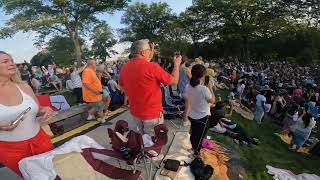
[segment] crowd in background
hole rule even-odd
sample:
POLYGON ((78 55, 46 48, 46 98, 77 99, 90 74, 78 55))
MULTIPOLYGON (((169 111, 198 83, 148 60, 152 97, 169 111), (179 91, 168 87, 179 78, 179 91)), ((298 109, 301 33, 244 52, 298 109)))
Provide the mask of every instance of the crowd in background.
POLYGON ((317 77, 318 70, 316 65, 312 67, 306 66, 301 66, 285 62, 273 62, 269 63, 219 63, 221 72, 217 76, 217 81, 227 83, 230 81, 231 92, 228 98, 237 100, 244 105, 255 112, 254 119, 260 124, 264 121, 271 120, 282 126, 281 134, 291 134, 293 138, 292 149, 298 149, 303 146, 310 136, 312 129, 315 125, 319 115, 320 97, 319 99, 320 88, 317 77))
MULTIPOLYGON (((181 116, 184 126, 191 126, 190 139, 194 155, 198 157, 201 147, 201 142, 205 137, 208 130, 230 136, 238 143, 259 145, 259 140, 248 135, 242 127, 234 123, 231 118, 235 104, 240 104, 240 108, 245 108, 254 112, 254 119, 259 125, 266 121, 272 121, 282 125, 282 131, 273 133, 292 136, 292 148, 297 150, 303 146, 309 138, 320 116, 319 110, 320 102, 320 88, 319 79, 317 79, 318 67, 299 66, 287 62, 253 63, 226 62, 222 60, 206 61, 200 56, 194 59, 190 59, 177 53, 172 57, 166 60, 159 58, 154 62, 154 45, 147 39, 137 41, 132 44, 127 62, 99 62, 94 59, 89 59, 85 63, 68 67, 60 67, 54 63, 47 66, 30 66, 21 63, 16 70, 12 57, 6 53, 2 52, 1 57, 3 73, 3 79, 10 79, 7 92, 8 95, 13 88, 17 95, 15 86, 22 92, 28 92, 23 101, 34 98, 41 93, 47 93, 50 87, 62 94, 65 88, 72 91, 76 98, 79 105, 84 103, 90 106, 87 120, 97 120, 103 123, 110 110, 110 106, 124 106, 129 109, 136 123, 137 131, 143 134, 153 135, 153 129, 156 125, 164 123, 165 112, 163 107, 167 96, 178 98, 183 107, 181 116), (220 95, 213 92, 217 88, 230 90, 229 98, 230 114, 225 113, 226 106, 220 95), (17 79, 12 78, 19 76, 32 87, 34 94, 17 79), (162 86, 168 87, 169 93, 163 92, 162 86)), ((31 119, 38 113, 48 118, 48 112, 52 117, 52 110, 40 108, 40 112, 34 112, 31 119)), ((0 129, 14 132, 17 125, 1 125, 0 129)), ((20 174, 16 167, 16 159, 14 159, 12 169, 20 174)), ((42 138, 42 131, 31 133, 42 138)), ((27 142, 32 144, 32 138, 27 142)), ((48 149, 52 148, 48 142, 48 149)), ((40 127, 39 122, 35 127, 40 127)), ((33 107, 39 107, 35 103, 33 107)))
MULTIPOLYGON (((301 66, 285 62, 274 62, 268 63, 254 62, 250 63, 226 62, 222 60, 206 61, 201 57, 191 60, 184 56, 182 56, 183 61, 179 69, 179 79, 177 87, 180 97, 184 100, 185 90, 192 78, 192 69, 196 64, 200 64, 206 68, 206 74, 210 81, 213 89, 219 84, 224 84, 232 89, 229 98, 240 100, 238 101, 255 112, 254 119, 260 124, 265 119, 271 119, 283 126, 281 133, 293 133, 296 142, 294 148, 301 147, 310 135, 312 128, 316 125, 314 119, 318 118, 318 106, 320 106, 320 86, 316 77, 318 72, 317 67, 301 66)), ((83 70, 87 68, 87 64, 77 65, 69 67, 60 67, 55 64, 52 64, 45 67, 32 66, 30 69, 28 65, 19 65, 18 70, 22 80, 29 82, 37 95, 40 91, 51 86, 58 91, 64 91, 64 86, 68 89, 72 90, 77 99, 78 104, 83 103, 83 70)), ((127 98, 119 86, 118 81, 120 70, 124 62, 100 62, 95 65, 95 71, 98 78, 102 85, 102 91, 103 113, 108 114, 110 104, 123 104, 128 106, 127 98)), ((174 67, 171 60, 158 58, 159 63, 167 72, 171 73, 174 67)), ((183 117, 184 125, 190 125, 188 118, 188 113, 186 110, 183 117)), ((97 117, 89 116, 88 121, 97 117)))

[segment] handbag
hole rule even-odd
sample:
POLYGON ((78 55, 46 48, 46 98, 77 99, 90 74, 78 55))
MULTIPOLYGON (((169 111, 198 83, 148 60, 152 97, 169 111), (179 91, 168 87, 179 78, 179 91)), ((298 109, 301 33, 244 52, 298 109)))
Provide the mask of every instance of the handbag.
POLYGON ((181 163, 177 160, 171 159, 167 159, 165 162, 164 167, 165 169, 176 172, 178 171, 180 164, 181 163))

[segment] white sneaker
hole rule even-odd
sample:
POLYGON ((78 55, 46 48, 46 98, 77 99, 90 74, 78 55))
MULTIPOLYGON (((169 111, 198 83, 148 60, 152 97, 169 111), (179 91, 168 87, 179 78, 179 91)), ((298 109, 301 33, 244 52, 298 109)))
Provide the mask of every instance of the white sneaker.
POLYGON ((88 115, 87 120, 90 121, 96 119, 94 115, 88 115))
POLYGON ((103 118, 99 118, 98 121, 103 124, 107 121, 102 117, 103 118))
POLYGON ((222 127, 219 122, 217 125, 212 128, 208 129, 211 131, 222 134, 226 132, 226 128, 222 127))
POLYGON ((189 126, 191 126, 191 124, 189 120, 185 121, 183 121, 183 125, 184 127, 189 126))

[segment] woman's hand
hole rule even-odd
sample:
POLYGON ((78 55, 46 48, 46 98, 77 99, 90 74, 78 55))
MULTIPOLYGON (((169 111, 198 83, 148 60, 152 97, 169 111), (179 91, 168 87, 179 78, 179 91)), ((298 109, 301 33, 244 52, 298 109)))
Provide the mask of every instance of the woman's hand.
POLYGON ((40 107, 40 109, 38 115, 41 119, 41 122, 45 122, 50 121, 53 116, 53 110, 49 107, 40 107))
POLYGON ((12 131, 20 124, 18 123, 17 123, 13 125, 0 125, 0 131, 12 131))

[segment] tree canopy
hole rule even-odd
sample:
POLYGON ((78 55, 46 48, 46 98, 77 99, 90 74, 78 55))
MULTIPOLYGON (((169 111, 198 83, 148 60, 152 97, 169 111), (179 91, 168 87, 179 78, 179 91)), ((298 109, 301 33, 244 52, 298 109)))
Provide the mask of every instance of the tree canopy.
POLYGON ((320 61, 318 37, 320 33, 318 25, 320 17, 319 10, 320 3, 310 0, 303 1, 265 0, 194 0, 192 5, 179 15, 174 14, 166 3, 153 3, 149 5, 142 3, 137 3, 129 7, 122 18, 122 23, 127 26, 119 31, 123 40, 131 40, 145 38, 149 38, 160 45, 161 52, 167 55, 180 48, 186 54, 192 57, 201 56, 208 58, 214 58, 237 59, 241 61, 260 60, 277 60, 294 59, 301 62, 311 63, 320 61), (306 61, 301 61, 301 59, 309 59, 306 61))
MULTIPOLYGON (((126 27, 119 29, 120 41, 133 41, 139 39, 147 38, 156 43, 162 56, 171 56, 173 52, 178 51, 191 57, 202 56, 206 58, 222 58, 232 60, 248 61, 257 60, 285 60, 289 59, 304 63, 320 63, 320 46, 319 42, 320 32, 319 26, 320 18, 320 2, 312 0, 297 1, 291 0, 194 0, 191 6, 179 14, 175 14, 166 2, 162 2, 146 4, 139 2, 128 5, 129 0, 106 1, 102 0, 0 0, 0 6, 10 17, 3 28, 0 28, 0 38, 9 37, 19 31, 27 32, 34 31, 38 33, 37 44, 60 44, 57 37, 62 37, 66 44, 61 45, 60 51, 70 53, 65 59, 81 61, 82 56, 92 56, 102 59, 116 53, 110 49, 117 42, 112 30, 107 23, 98 19, 96 14, 115 12, 113 11, 125 9, 125 12, 120 21, 126 27), (46 42, 49 36, 55 38, 46 42), (85 42, 90 40, 92 44, 85 42), (69 49, 72 44, 73 50, 69 49)), ((59 53, 55 52, 52 59, 61 59, 56 57, 59 53)), ((52 48, 49 52, 54 51, 52 48)))
POLYGON ((107 23, 103 21, 96 26, 94 27, 93 32, 90 38, 93 42, 91 48, 92 54, 96 57, 104 60, 108 57, 117 53, 117 52, 107 48, 110 48, 116 44, 118 42, 117 41, 114 37, 112 30, 108 25, 107 23))
POLYGON ((101 21, 95 16, 99 13, 109 13, 114 11, 123 9, 127 4, 127 0, 108 1, 104 0, 51 0, 47 1, 39 0, 0 0, 0 7, 4 10, 6 14, 12 16, 6 23, 6 27, 0 29, 0 38, 4 38, 9 37, 19 31, 27 32, 30 31, 34 31, 38 33, 38 41, 43 42, 47 36, 51 35, 55 36, 56 35, 65 36, 69 37, 72 42, 74 47, 75 57, 77 61, 81 61, 81 53, 82 51, 80 42, 80 38, 90 33, 95 25, 101 21))

